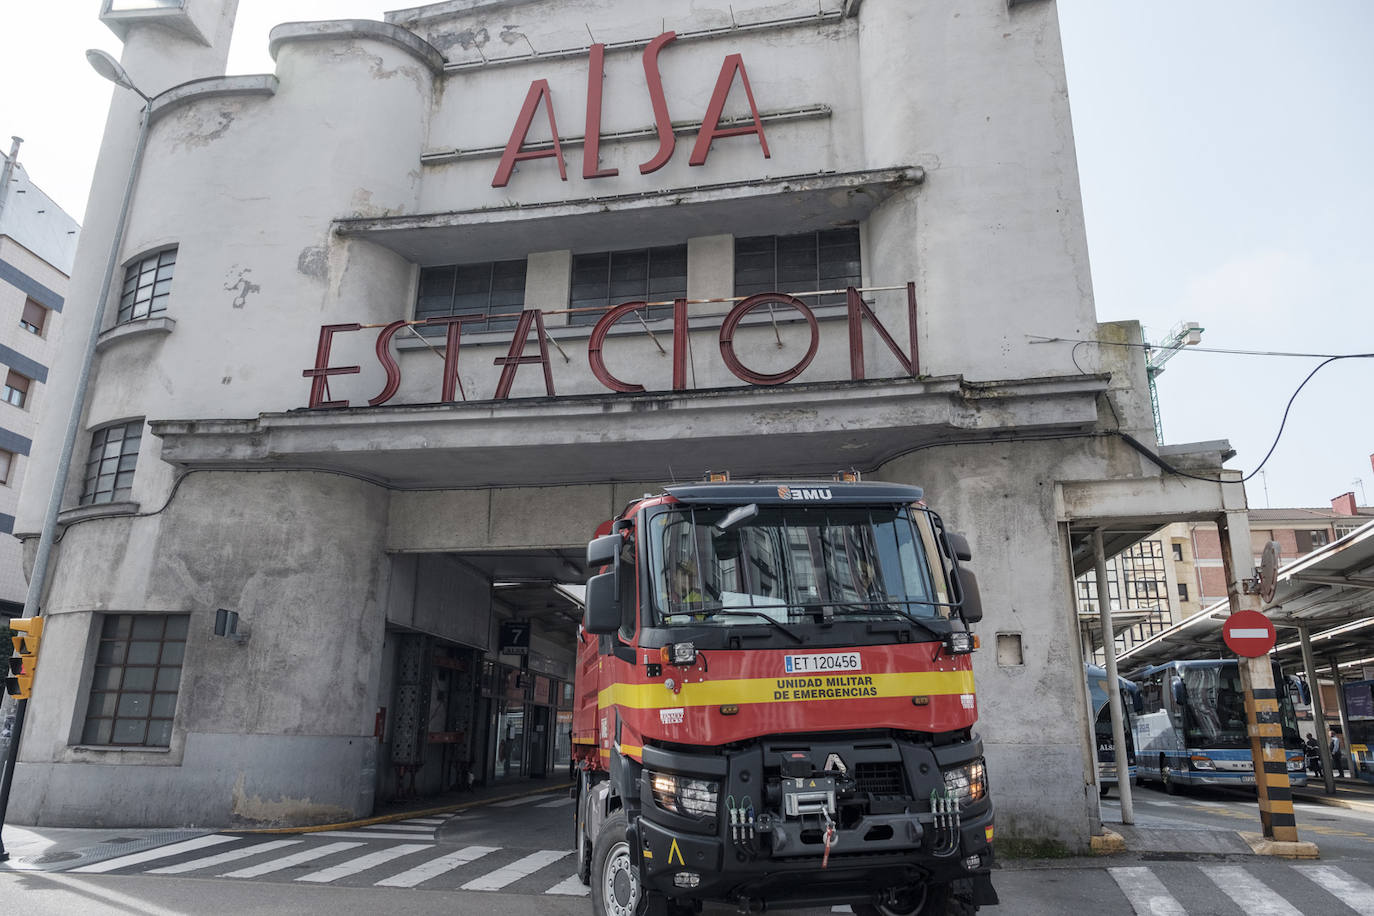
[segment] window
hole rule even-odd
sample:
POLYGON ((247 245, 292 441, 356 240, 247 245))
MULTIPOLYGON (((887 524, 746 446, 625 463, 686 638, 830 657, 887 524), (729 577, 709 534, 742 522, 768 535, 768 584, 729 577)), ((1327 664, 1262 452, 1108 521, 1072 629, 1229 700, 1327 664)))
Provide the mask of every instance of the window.
POLYGON ((121 614, 104 616, 81 743, 91 745, 169 747, 190 615, 148 614, 121 614))
MULTIPOLYGON (((800 292, 861 286, 859 230, 855 227, 785 236, 766 236, 735 239, 735 296, 746 296, 764 292, 800 292)), ((842 294, 808 300, 808 304, 843 304, 846 300, 842 294)))
POLYGON ((171 248, 145 257, 127 266, 116 323, 122 323, 151 317, 165 312, 176 260, 177 248, 171 248))
POLYGON ((1177 586, 1178 596, 1180 601, 1185 602, 1189 601, 1189 591, 1186 583, 1178 583, 1177 586))
POLYGON ((46 323, 48 310, 30 298, 26 300, 20 322, 20 326, 34 335, 42 336, 46 323))
POLYGON ((1315 549, 1324 546, 1330 542, 1330 531, 1323 529, 1317 529, 1310 532, 1312 548, 1315 549))
MULTIPOLYGON (((687 245, 679 245, 645 249, 575 255, 573 259, 571 308, 589 310, 571 313, 570 323, 576 325, 593 325, 600 319, 605 309, 630 301, 667 302, 677 298, 685 298, 687 290, 687 245)), ((650 320, 672 316, 672 305, 651 307, 643 317, 650 320)))
MULTIPOLYGON (((523 259, 421 268, 416 311, 416 319, 468 315, 510 315, 482 322, 465 322, 465 329, 484 331, 507 330, 515 327, 518 314, 523 308, 527 262, 523 259)), ((428 334, 443 334, 440 328, 416 329, 428 334)))
POLYGON ((1333 524, 1334 535, 1338 539, 1344 537, 1354 531, 1359 526, 1354 524, 1333 524))
POLYGON ((27 400, 31 379, 13 370, 9 370, 7 376, 2 395, 3 400, 17 407, 23 408, 27 400))
POLYGON ((1174 560, 1177 562, 1183 562, 1183 545, 1179 542, 1173 542, 1171 546, 1174 560))
POLYGON ((130 495, 143 424, 140 419, 95 430, 93 435, 80 504, 87 505, 112 502, 130 495))
POLYGON ((15 454, 6 450, 0 449, 0 485, 9 484, 11 479, 11 474, 15 464, 15 454))

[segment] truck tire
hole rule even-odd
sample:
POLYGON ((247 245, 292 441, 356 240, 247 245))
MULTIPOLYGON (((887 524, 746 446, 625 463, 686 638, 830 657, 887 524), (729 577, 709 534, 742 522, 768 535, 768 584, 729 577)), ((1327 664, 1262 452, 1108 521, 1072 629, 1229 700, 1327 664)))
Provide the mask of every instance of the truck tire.
POLYGON ((641 916, 647 910, 647 895, 641 883, 639 873, 625 836, 628 824, 622 809, 605 820, 594 843, 591 865, 591 895, 594 916, 641 916))
POLYGON ((951 884, 932 884, 911 887, 900 901, 894 904, 854 904, 853 909, 857 916, 968 916, 977 912, 978 907, 973 904, 970 897, 956 892, 951 884))

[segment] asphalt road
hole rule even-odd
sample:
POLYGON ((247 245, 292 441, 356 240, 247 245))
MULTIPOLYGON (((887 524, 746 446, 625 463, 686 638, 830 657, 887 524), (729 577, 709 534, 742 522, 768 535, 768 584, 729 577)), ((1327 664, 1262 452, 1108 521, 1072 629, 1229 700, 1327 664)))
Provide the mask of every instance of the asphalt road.
MULTIPOLYGON (((573 875, 569 801, 558 794, 474 808, 450 818, 427 818, 354 830, 283 836, 221 833, 87 864, 65 872, 0 872, 0 900, 17 902, 9 911, 31 914, 253 914, 257 913, 396 914, 446 913, 589 915, 587 891, 573 875)), ((1243 855, 1202 855, 1164 850, 1099 858, 1003 861, 993 880, 1004 903, 987 914, 1106 914, 1292 916, 1296 914, 1374 914, 1374 815, 1315 805, 1299 805, 1300 836, 1319 843, 1323 858, 1311 863, 1243 855)), ((1136 793, 1136 825, 1183 832, 1258 830, 1254 798, 1201 792, 1173 797, 1145 788, 1136 793)), ((1104 823, 1120 819, 1114 797, 1103 802, 1104 823)), ((828 908, 790 911, 800 916, 818 916, 835 912, 828 908)), ((735 912, 729 907, 710 907, 712 916, 735 912)))

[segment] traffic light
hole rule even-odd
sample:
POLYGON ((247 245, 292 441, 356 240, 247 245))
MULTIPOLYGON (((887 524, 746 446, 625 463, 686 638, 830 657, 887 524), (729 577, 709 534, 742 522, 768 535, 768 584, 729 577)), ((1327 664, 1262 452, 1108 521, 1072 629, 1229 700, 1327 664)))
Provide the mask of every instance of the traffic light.
POLYGON ((6 690, 9 695, 22 699, 28 699, 37 665, 37 655, 43 627, 43 619, 38 617, 12 619, 9 623, 9 627, 15 634, 12 638, 14 653, 9 660, 9 667, 6 679, 6 690))

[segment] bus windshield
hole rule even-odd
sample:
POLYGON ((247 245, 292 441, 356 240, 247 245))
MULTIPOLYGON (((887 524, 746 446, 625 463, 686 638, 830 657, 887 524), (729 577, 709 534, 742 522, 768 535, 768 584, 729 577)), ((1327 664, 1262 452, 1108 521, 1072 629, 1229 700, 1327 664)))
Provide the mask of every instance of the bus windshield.
POLYGON ((736 625, 757 622, 761 616, 782 624, 820 613, 849 618, 949 618, 950 599, 939 564, 933 525, 925 511, 891 507, 759 506, 757 513, 732 524, 725 523, 730 508, 683 507, 654 515, 649 526, 652 591, 658 619, 663 625, 708 624, 736 625), (934 574, 927 557, 937 556, 934 574))
MULTIPOLYGON (((1238 665, 1234 663, 1203 666, 1180 666, 1178 673, 1186 690, 1185 742, 1188 747, 1213 748, 1250 748, 1250 742, 1244 704, 1244 693, 1238 665)), ((1286 691, 1279 691, 1280 717, 1285 746, 1291 748, 1301 746, 1294 709, 1286 691)))

